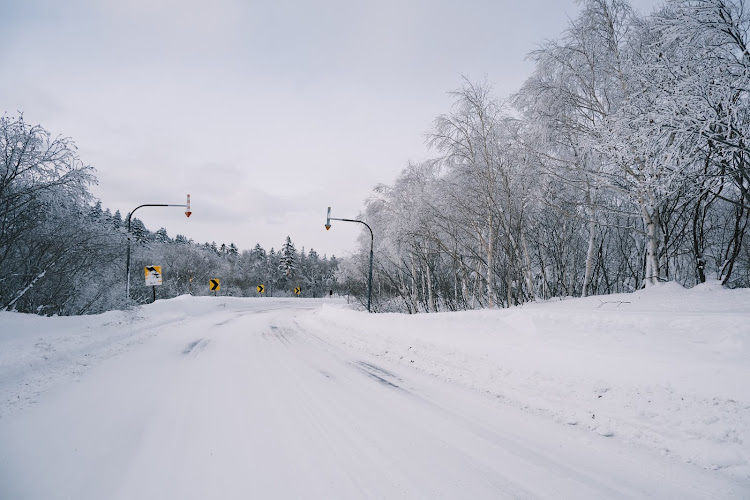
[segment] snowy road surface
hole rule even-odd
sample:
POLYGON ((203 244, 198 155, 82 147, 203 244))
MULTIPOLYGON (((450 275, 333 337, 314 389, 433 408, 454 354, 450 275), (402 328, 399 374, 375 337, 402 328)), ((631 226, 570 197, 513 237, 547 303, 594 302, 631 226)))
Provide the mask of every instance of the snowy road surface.
POLYGON ((747 484, 622 441, 547 419, 500 402, 494 397, 349 348, 303 326, 315 321, 321 303, 310 301, 233 301, 228 305, 216 300, 185 315, 158 315, 157 303, 151 310, 160 319, 150 326, 148 316, 139 320, 140 340, 43 392, 37 401, 0 419, 0 499, 324 498, 748 498, 747 484))

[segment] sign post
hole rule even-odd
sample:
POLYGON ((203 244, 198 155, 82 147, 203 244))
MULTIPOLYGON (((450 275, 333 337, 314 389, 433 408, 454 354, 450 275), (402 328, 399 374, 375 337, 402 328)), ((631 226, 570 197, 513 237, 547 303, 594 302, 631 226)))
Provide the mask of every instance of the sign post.
POLYGON ((209 290, 214 291, 214 295, 216 296, 216 291, 220 290, 220 279, 211 279, 209 284, 211 289, 209 290))

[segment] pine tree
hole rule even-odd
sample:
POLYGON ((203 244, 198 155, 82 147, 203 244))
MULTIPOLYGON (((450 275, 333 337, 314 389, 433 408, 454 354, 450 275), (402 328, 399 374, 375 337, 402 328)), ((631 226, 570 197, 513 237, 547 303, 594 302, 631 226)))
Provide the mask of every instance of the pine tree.
POLYGON ((266 254, 265 250, 261 247, 259 243, 256 243, 256 246, 252 249, 253 258, 259 261, 264 261, 266 258, 266 254))
POLYGON ((97 200, 94 206, 89 208, 88 221, 93 224, 99 223, 102 217, 103 210, 102 207, 102 202, 99 200, 97 200))
POLYGON ((116 211, 112 219, 112 224, 114 229, 117 230, 122 226, 123 222, 121 214, 119 210, 116 210, 116 211))
POLYGON ((296 250, 289 236, 287 236, 286 241, 280 251, 280 256, 278 269, 281 271, 282 279, 290 280, 295 276, 297 268, 297 263, 296 250))
POLYGON ((163 227, 158 230, 157 230, 155 234, 155 238, 158 243, 168 243, 170 242, 170 238, 168 236, 167 230, 163 227))
POLYGON ((130 222, 131 234, 134 242, 141 244, 145 243, 148 237, 148 230, 140 219, 133 217, 130 222))

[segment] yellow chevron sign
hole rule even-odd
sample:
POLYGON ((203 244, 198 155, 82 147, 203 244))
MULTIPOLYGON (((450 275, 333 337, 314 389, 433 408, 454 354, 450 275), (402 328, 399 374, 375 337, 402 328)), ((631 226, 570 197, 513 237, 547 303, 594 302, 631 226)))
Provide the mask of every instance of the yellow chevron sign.
POLYGON ((257 292, 260 293, 264 293, 264 286, 262 285, 258 285, 257 288, 257 292))
POLYGON ((210 282, 210 290, 213 291, 220 290, 220 280, 218 279, 211 279, 210 282))
POLYGON ((294 292, 297 296, 298 295, 301 293, 301 288, 297 287, 295 289, 294 287, 294 292))

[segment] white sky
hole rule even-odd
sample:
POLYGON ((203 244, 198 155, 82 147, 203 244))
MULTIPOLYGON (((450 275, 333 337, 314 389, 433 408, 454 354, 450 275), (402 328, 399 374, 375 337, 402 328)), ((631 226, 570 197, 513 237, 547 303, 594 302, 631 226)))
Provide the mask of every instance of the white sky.
MULTIPOLYGON (((356 218, 375 184, 391 184, 407 163, 431 157, 423 141, 435 116, 449 110, 447 91, 460 87, 462 74, 475 81, 487 77, 501 97, 516 91, 533 68, 524 57, 544 39, 556 38, 580 9, 575 0, 407 0, 349 1, 159 0, 1 0, 0 113, 23 112, 27 121, 75 140, 82 160, 96 168, 99 184, 91 189, 107 208, 126 213, 142 203, 184 203, 186 192, 191 194, 193 215, 187 220, 180 208, 141 208, 136 214, 152 231, 165 226, 171 237, 181 233, 199 242, 235 243, 240 249, 280 247, 288 234, 297 247, 342 257, 354 250, 360 226, 339 222, 327 233, 323 226, 328 205, 334 217, 356 218)), ((658 0, 635 0, 630 3, 643 12, 650 12, 658 0)))

